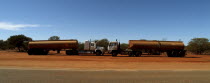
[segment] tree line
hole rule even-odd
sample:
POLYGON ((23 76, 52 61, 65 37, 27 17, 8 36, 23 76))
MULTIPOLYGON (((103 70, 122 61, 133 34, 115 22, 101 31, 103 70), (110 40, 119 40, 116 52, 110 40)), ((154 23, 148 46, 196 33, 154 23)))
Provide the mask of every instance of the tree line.
MULTIPOLYGON (((20 34, 22 35, 14 35, 9 37, 6 41, 0 40, 0 50, 17 49, 19 51, 27 51, 28 43, 29 41, 33 41, 33 39, 24 35, 20 34)), ((195 54, 202 54, 206 53, 210 51, 210 44, 209 39, 205 38, 194 38, 189 41, 187 47, 186 45, 186 50, 195 54)), ((97 46, 105 47, 106 51, 107 49, 107 47, 109 43, 109 40, 105 38, 104 39, 96 40, 93 41, 97 42, 97 46)), ((60 37, 58 36, 52 36, 47 40, 60 40, 60 37)), ((121 45, 121 49, 123 50, 127 49, 128 45, 127 43, 122 43, 121 45)), ((83 50, 84 48, 84 43, 80 42, 79 41, 79 46, 78 50, 83 50)), ((72 40, 71 38, 70 40, 72 40)))
MULTIPOLYGON (((28 49, 28 42, 33 40, 32 39, 32 38, 26 36, 21 34, 22 35, 14 35, 9 37, 6 41, 0 40, 0 50, 8 50, 8 49, 12 50, 18 48, 16 49, 20 52, 21 51, 27 51, 28 49)), ((56 36, 52 36, 47 40, 60 40, 60 37, 56 36)))

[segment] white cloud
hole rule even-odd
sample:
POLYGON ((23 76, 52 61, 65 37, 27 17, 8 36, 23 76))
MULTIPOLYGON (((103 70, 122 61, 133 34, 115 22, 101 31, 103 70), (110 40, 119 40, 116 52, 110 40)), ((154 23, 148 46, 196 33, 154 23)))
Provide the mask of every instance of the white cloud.
POLYGON ((11 30, 20 30, 24 28, 36 27, 40 27, 40 25, 34 24, 16 24, 5 22, 0 22, 0 29, 11 30))

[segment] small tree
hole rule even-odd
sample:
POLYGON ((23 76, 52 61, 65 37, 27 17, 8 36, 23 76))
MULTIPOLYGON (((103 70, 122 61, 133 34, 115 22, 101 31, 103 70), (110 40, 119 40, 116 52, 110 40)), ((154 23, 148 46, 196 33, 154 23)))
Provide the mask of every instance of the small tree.
POLYGON ((60 37, 58 36, 52 36, 47 40, 60 40, 60 37))
POLYGON ((8 49, 8 45, 6 41, 0 40, 0 50, 4 50, 8 49))
POLYGON ((107 49, 107 47, 109 43, 108 39, 105 38, 97 41, 97 46, 100 46, 105 48, 106 51, 107 49))
POLYGON ((197 54, 201 54, 205 52, 205 51, 209 49, 209 40, 206 38, 195 38, 191 39, 192 40, 188 43, 187 50, 188 50, 193 53, 197 54))
POLYGON ((10 36, 7 40, 8 44, 9 44, 10 48, 14 48, 17 47, 20 52, 21 50, 21 48, 27 48, 27 47, 24 43, 24 41, 32 41, 32 38, 28 37, 27 37, 24 35, 12 35, 14 36, 10 36))
POLYGON ((120 47, 122 50, 126 50, 128 48, 128 44, 126 43, 122 43, 120 46, 120 47))
POLYGON ((84 43, 79 42, 79 46, 78 50, 84 50, 84 43))
POLYGON ((4 45, 4 41, 2 40, 0 40, 0 49, 2 49, 4 45))

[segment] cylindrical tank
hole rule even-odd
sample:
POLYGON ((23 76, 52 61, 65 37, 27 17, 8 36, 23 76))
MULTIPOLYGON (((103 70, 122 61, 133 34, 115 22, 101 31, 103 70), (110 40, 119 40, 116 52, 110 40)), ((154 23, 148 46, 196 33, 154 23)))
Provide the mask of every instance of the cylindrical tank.
POLYGON ((129 40, 129 48, 134 50, 138 49, 142 50, 140 49, 151 49, 164 51, 171 50, 184 50, 184 46, 185 47, 183 42, 179 41, 160 41, 152 40, 154 41, 150 40, 152 41, 144 40, 129 40))
POLYGON ((160 50, 184 50, 184 46, 185 47, 183 42, 179 41, 159 41, 160 45, 160 50))
POLYGON ((154 41, 140 40, 129 40, 129 48, 132 49, 159 49, 160 45, 157 40, 156 42, 154 39, 154 41))
POLYGON ((32 48, 47 49, 77 49, 78 47, 78 41, 76 40, 60 40, 52 41, 48 40, 45 40, 41 41, 33 41, 29 42, 28 46, 30 50, 32 48))

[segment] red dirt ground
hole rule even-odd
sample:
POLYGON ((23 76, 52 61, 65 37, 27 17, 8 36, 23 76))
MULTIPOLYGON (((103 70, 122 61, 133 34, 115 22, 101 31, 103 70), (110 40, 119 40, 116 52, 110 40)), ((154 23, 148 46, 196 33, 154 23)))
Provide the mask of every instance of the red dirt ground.
POLYGON ((38 68, 64 68, 91 69, 134 69, 141 70, 164 69, 168 70, 169 69, 177 69, 204 70, 210 70, 210 55, 188 55, 185 57, 168 57, 165 55, 143 55, 140 57, 128 57, 128 55, 120 55, 117 57, 113 57, 109 54, 107 54, 103 56, 96 56, 93 54, 88 54, 72 55, 70 56, 66 55, 64 51, 61 51, 60 55, 55 52, 51 51, 48 55, 30 55, 30 56, 26 53, 25 52, 5 51, 0 51, 0 67, 17 67, 38 68))

